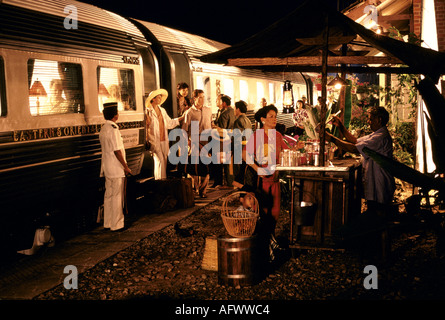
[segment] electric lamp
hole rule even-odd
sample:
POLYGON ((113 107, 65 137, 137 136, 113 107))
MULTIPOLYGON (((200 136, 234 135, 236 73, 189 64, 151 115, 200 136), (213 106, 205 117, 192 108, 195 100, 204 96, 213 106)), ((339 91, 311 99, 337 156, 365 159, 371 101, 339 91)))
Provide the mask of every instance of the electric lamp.
POLYGON ((108 91, 103 83, 100 83, 98 91, 99 96, 108 97, 110 95, 108 91))
POLYGON ((36 104, 37 110, 37 114, 39 114, 39 109, 40 105, 39 98, 40 96, 44 97, 48 96, 47 95, 46 91, 42 83, 37 79, 35 80, 33 84, 29 90, 29 95, 31 96, 35 96, 37 97, 36 104))

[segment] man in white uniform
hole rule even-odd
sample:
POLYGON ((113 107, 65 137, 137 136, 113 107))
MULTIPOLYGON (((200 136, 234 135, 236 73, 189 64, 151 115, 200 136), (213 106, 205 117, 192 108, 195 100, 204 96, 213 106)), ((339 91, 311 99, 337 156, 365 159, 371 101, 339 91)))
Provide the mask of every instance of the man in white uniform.
POLYGON ((164 89, 157 89, 159 90, 152 91, 146 101, 146 111, 148 127, 147 129, 148 133, 148 140, 150 143, 150 151, 152 151, 154 156, 154 176, 156 180, 167 178, 167 163, 169 148, 168 129, 172 129, 179 125, 184 116, 175 119, 171 119, 164 108, 160 107, 164 103, 168 96, 168 92, 164 89))
POLYGON ((102 153, 100 176, 105 178, 104 213, 104 228, 108 228, 112 231, 122 230, 124 226, 123 201, 124 199, 124 183, 126 174, 131 174, 131 169, 127 166, 125 150, 117 122, 119 116, 117 108, 117 102, 104 103, 103 115, 106 121, 102 127, 99 136, 102 153))

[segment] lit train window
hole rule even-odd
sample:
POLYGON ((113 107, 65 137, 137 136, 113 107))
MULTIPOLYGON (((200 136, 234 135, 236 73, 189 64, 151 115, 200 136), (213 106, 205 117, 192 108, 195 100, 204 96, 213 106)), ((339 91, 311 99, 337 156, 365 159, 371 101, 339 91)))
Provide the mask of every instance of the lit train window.
POLYGON ((0 57, 0 116, 6 116, 7 112, 6 103, 6 92, 5 79, 4 74, 5 76, 3 59, 4 58, 0 57))
POLYGON ((84 113, 84 103, 82 77, 81 65, 71 63, 45 60, 31 59, 27 61, 28 63, 29 106, 32 116, 55 114, 84 113))
POLYGON ((248 82, 244 80, 240 80, 239 83, 240 96, 240 100, 243 100, 248 103, 249 101, 249 93, 248 82))
POLYGON ((275 88, 273 83, 269 83, 269 98, 270 102, 268 102, 274 104, 275 102, 275 88))
POLYGON ((102 112, 104 103, 113 102, 118 102, 118 111, 132 111, 136 110, 135 97, 135 87, 134 74, 133 70, 127 69, 108 68, 104 67, 98 67, 97 71, 98 87, 98 98, 99 108, 102 112))
POLYGON ((211 92, 210 81, 210 77, 206 76, 196 76, 196 77, 195 89, 199 89, 204 91, 206 102, 205 102, 207 106, 211 106, 212 105, 211 98, 211 92))
POLYGON ((260 106, 261 100, 262 98, 266 98, 264 94, 264 87, 262 82, 257 82, 257 102, 260 106))
POLYGON ((232 79, 224 79, 223 82, 223 91, 222 93, 228 96, 233 100, 235 99, 234 94, 234 80, 232 79))

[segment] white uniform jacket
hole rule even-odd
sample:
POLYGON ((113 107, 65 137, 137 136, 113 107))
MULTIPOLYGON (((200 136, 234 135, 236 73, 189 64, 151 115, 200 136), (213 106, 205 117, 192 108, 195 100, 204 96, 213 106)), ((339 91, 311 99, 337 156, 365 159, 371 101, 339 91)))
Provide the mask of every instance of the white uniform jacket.
POLYGON ((117 124, 112 121, 107 120, 100 130, 99 137, 101 145, 102 152, 102 156, 100 176, 102 177, 104 176, 108 178, 116 178, 125 177, 124 168, 115 155, 114 151, 122 150, 121 151, 125 160, 126 158, 125 150, 122 137, 117 124))

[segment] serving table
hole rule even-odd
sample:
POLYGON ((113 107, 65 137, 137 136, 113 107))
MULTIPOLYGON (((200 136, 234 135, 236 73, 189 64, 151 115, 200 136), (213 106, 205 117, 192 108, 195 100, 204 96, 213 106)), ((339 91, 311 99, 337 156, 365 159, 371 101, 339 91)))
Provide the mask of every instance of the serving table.
POLYGON ((291 192, 290 213, 290 248, 333 248, 332 234, 335 230, 349 221, 360 213, 361 207, 361 181, 362 177, 361 170, 362 167, 357 158, 347 158, 345 159, 335 159, 329 162, 329 166, 296 166, 288 167, 277 165, 276 170, 278 170, 281 178, 289 179, 291 192), (316 208, 315 217, 313 225, 295 225, 294 204, 299 205, 302 201, 311 202, 316 204, 316 208), (294 230, 296 226, 297 232, 294 236, 294 230))

